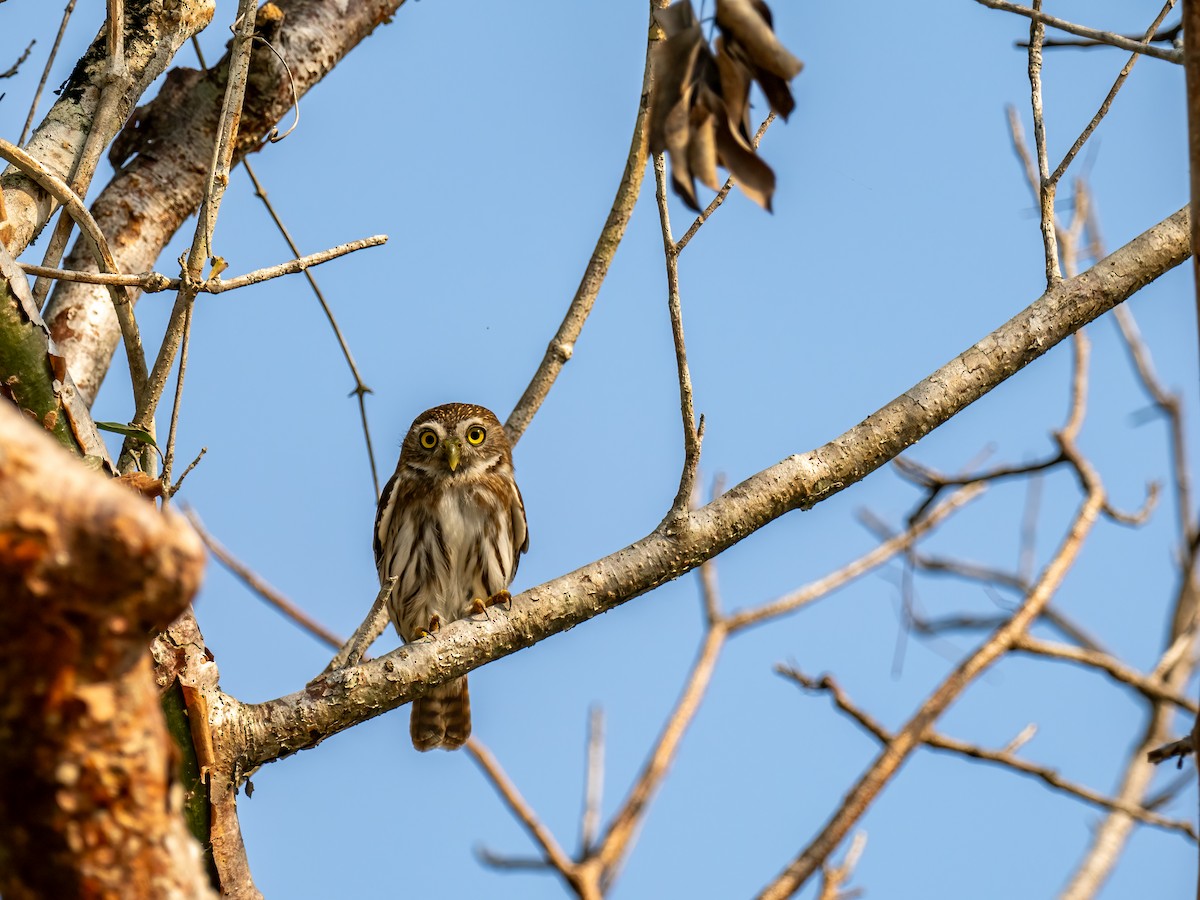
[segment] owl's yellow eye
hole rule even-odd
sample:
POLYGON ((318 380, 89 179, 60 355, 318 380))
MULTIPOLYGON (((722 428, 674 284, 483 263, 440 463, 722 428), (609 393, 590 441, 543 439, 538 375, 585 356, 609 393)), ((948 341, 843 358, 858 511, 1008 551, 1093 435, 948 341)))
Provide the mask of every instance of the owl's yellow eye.
POLYGON ((418 436, 418 442, 423 449, 430 450, 434 449, 438 443, 438 438, 436 433, 431 429, 423 429, 418 436))
POLYGON ((482 426, 474 425, 467 428, 466 436, 468 443, 474 446, 480 445, 484 440, 486 436, 486 431, 482 426))

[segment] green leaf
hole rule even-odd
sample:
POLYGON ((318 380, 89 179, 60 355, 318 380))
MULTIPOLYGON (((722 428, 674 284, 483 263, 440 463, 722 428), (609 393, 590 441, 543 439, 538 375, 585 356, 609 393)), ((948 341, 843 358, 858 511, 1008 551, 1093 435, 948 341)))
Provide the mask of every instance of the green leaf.
POLYGON ((148 432, 142 429, 116 422, 97 421, 95 426, 102 430, 136 438, 142 442, 158 449, 158 446, 153 436, 148 432))

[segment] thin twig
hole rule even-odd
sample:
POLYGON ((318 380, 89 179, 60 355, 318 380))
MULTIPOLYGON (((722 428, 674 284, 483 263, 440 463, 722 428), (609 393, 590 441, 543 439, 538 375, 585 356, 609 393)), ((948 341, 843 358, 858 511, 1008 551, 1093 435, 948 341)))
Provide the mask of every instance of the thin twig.
MULTIPOLYGON (((99 99, 84 143, 72 166, 69 183, 76 194, 82 197, 86 194, 107 141, 105 136, 118 129, 107 127, 106 123, 118 117, 120 104, 129 85, 130 78, 124 51, 124 0, 107 0, 106 45, 106 63, 99 99)), ((43 255, 43 266, 56 267, 65 252, 74 220, 64 211, 58 218, 43 255)), ((38 278, 33 287, 33 295, 38 305, 42 307, 51 287, 50 280, 38 278)))
POLYGON ((1058 588, 1077 557, 1082 545, 1100 513, 1104 499, 1103 491, 1090 469, 1079 460, 1089 485, 1088 494, 1077 512, 1067 535, 1035 585, 1013 616, 949 675, 902 728, 894 734, 821 831, 759 895, 764 900, 777 900, 791 896, 823 865, 909 756, 918 748, 943 712, 980 675, 1011 648, 1013 640, 1035 621, 1058 588))
MULTIPOLYGON (((374 235, 271 266, 260 268, 234 278, 211 277, 194 286, 197 293, 219 294, 279 277, 298 273, 358 250, 385 244, 389 238, 385 235, 374 235)), ((26 273, 65 281, 135 287, 146 293, 155 293, 170 290, 179 290, 183 284, 183 279, 169 277, 157 271, 138 274, 102 273, 51 268, 30 264, 20 264, 26 273)))
MULTIPOLYGON (((1031 102, 1039 187, 1040 223, 1044 246, 1047 289, 1054 287, 1061 279, 1054 214, 1055 184, 1049 180, 1049 176, 1041 79, 1042 55, 1042 42, 1044 38, 1044 24, 1035 17, 1030 25, 1030 44, 1028 52, 1028 71, 1031 88, 1031 102)), ((1034 11, 1040 12, 1042 0, 1033 0, 1034 11)))
MULTIPOLYGON (((730 176, 713 199, 691 224, 682 236, 674 245, 674 254, 678 256, 695 235, 700 228, 723 203, 736 183, 735 179, 730 176)), ((775 111, 771 111, 760 125, 752 141, 752 148, 757 149, 763 136, 776 117, 775 111)))
POLYGON ((565 877, 574 870, 574 865, 559 845, 552 834, 539 820, 490 752, 476 737, 471 737, 465 745, 465 749, 480 768, 512 813, 542 849, 547 861, 565 877))
MULTIPOLYGON (((1109 111, 1114 100, 1141 54, 1135 51, 1122 68, 1110 90, 1096 113, 1051 175, 1049 180, 1055 184, 1060 180, 1083 146, 1109 111)), ((1156 34, 1159 26, 1176 3, 1176 0, 1168 0, 1143 37, 1142 43, 1148 43, 1156 34)))
POLYGON ((9 69, 0 72, 0 79, 6 79, 14 77, 18 74, 21 67, 28 59, 32 50, 36 43, 36 39, 31 39, 25 49, 9 69))
MULTIPOLYGON (((1110 797, 1062 778, 1056 770, 1029 762, 1016 756, 1012 748, 996 751, 930 731, 922 738, 921 743, 929 748, 1003 766, 1016 772, 1036 778, 1055 790, 1104 809, 1119 811, 1147 824, 1185 834, 1193 840, 1197 839, 1195 828, 1187 822, 1165 818, 1143 807, 1110 797)), ((879 723, 851 701, 839 685, 829 675, 815 681, 794 668, 779 666, 776 671, 801 685, 806 690, 828 694, 838 709, 856 722, 886 748, 897 738, 879 723)))
POLYGON ((31 129, 41 95, 47 81, 71 15, 76 4, 77 0, 68 0, 57 34, 33 97, 27 117, 17 144, 24 145, 31 129))
POLYGON ((662 782, 674 759, 682 738, 693 719, 707 690, 721 650, 730 632, 721 621, 710 627, 689 675, 683 692, 669 716, 649 757, 622 805, 611 821, 595 851, 606 877, 601 880, 606 888, 611 882, 611 874, 631 848, 632 840, 645 811, 662 782))
MULTIPOLYGON (((365 395, 373 392, 359 372, 353 355, 328 302, 314 276, 304 268, 306 277, 330 325, 355 382, 352 393, 357 399, 375 495, 377 499, 381 490, 365 405, 365 395)), ((298 259, 302 259, 298 246, 275 209, 249 161, 244 158, 242 164, 254 187, 256 196, 260 199, 291 251, 298 259)), ((380 237, 379 243, 386 242, 386 236, 377 236, 368 240, 373 241, 380 237)))
POLYGON ((666 190, 665 165, 662 154, 657 154, 653 161, 656 184, 656 196, 664 253, 667 281, 668 307, 676 359, 683 429, 684 459, 678 490, 667 519, 672 521, 685 514, 690 504, 699 464, 703 431, 703 416, 698 426, 696 420, 692 384, 688 365, 682 317, 678 272, 678 258, 671 233, 666 190))
POLYGON ((1172 49, 1165 49, 1127 38, 1115 33, 1103 31, 1072 23, 1040 12, 1040 3, 1036 3, 1033 9, 1002 0, 975 0, 987 7, 1016 14, 1027 17, 1037 23, 1126 50, 1177 64, 1181 62, 1180 54, 1172 49))
POLYGON ((179 354, 179 361, 168 434, 168 438, 163 459, 163 481, 164 485, 163 506, 169 505, 171 497, 170 490, 170 476, 175 456, 175 445, 181 409, 183 390, 187 369, 193 313, 192 306, 188 305, 184 312, 183 331, 179 354))
POLYGON ((1021 635, 1014 645, 1014 650, 1045 657, 1079 663, 1106 673, 1116 681, 1129 685, 1148 698, 1171 703, 1194 714, 1200 713, 1200 706, 1193 700, 1168 688, 1159 678, 1140 673, 1108 654, 1062 644, 1057 644, 1041 640, 1028 635, 1021 635))
MULTIPOLYGON (((149 430, 176 354, 183 339, 186 308, 193 303, 196 295, 195 285, 200 283, 204 260, 211 255, 211 243, 217 215, 229 178, 229 171, 246 85, 256 14, 256 3, 252 0, 240 0, 230 51, 229 73, 217 128, 217 138, 191 247, 181 276, 182 280, 158 354, 148 377, 145 390, 136 404, 133 425, 149 430)), ((137 441, 127 437, 118 466, 123 472, 131 464, 137 441)), ((164 469, 164 480, 169 479, 169 471, 164 469)))
POLYGON ((184 481, 187 477, 197 466, 207 451, 207 447, 202 447, 197 455, 189 465, 185 469, 173 485, 170 486, 169 494, 173 497, 180 489, 184 481))
MULTIPOLYGON (((100 269, 115 274, 119 272, 103 232, 80 197, 67 184, 44 167, 41 162, 24 151, 0 138, 0 157, 15 165, 58 201, 77 224, 100 269)), ((147 379, 146 360, 128 292, 116 285, 109 285, 109 290, 125 345, 135 402, 144 394, 147 379)))
POLYGON ((580 854, 583 858, 591 853, 596 841, 600 826, 604 778, 604 715, 602 707, 597 704, 590 709, 587 737, 585 791, 580 830, 580 854))
POLYGON ((367 658, 366 651, 383 632, 390 620, 390 615, 386 605, 399 576, 390 576, 381 586, 367 615, 348 641, 344 643, 322 672, 323 675, 350 665, 356 665, 367 658))
POLYGON ((654 10, 667 7, 668 0, 651 0, 649 32, 639 104, 623 174, 610 211, 574 296, 561 323, 533 377, 505 423, 506 431, 513 445, 518 441, 547 396, 563 367, 573 354, 575 344, 592 309, 627 226, 641 188, 647 161, 647 138, 646 129, 651 82, 651 51, 662 35, 653 18, 654 10))
POLYGON ((343 646, 344 640, 316 620, 270 585, 234 556, 208 532, 193 510, 185 509, 184 513, 200 538, 216 559, 251 590, 302 628, 325 643, 335 648, 343 646))
POLYGON ((881 544, 857 559, 826 576, 766 604, 731 614, 724 620, 732 633, 790 612, 825 596, 829 593, 881 565, 935 527, 951 514, 980 495, 984 489, 981 485, 968 485, 957 491, 904 532, 881 544))

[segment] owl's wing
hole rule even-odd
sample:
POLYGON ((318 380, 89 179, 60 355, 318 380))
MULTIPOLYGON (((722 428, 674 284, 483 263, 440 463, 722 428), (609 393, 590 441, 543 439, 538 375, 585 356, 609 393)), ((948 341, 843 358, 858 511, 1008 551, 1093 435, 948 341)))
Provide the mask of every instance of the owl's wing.
POLYGON ((519 489, 514 480, 513 485, 513 492, 510 502, 510 510, 513 546, 517 548, 517 552, 514 556, 512 575, 515 577, 521 554, 527 552, 529 544, 529 540, 525 510, 522 497, 519 489))
POLYGON ((383 543, 386 539, 395 504, 396 485, 399 469, 385 485, 379 500, 373 535, 373 547, 377 570, 381 567, 383 559, 383 543))

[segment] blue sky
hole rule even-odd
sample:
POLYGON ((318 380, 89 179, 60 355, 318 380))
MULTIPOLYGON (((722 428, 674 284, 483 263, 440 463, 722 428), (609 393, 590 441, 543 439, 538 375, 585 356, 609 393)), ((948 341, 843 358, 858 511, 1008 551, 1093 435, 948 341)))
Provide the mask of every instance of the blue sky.
MULTIPOLYGON (((1025 307, 1044 285, 1036 210, 1007 138, 1005 104, 1015 104, 1031 134, 1023 20, 970 3, 845 5, 775 1, 777 34, 803 62, 792 121, 772 127, 761 150, 779 177, 773 216, 735 194, 681 256, 681 292, 697 406, 707 419, 701 478, 732 482, 832 439, 1025 307)), ((302 101, 301 127, 252 162, 304 253, 382 231, 391 242, 316 269, 373 394, 367 405, 383 478, 415 413, 451 399, 486 404, 504 418, 525 388, 577 284, 620 177, 639 92, 647 15, 645 3, 459 3, 409 2, 302 101)), ((890 727, 901 725, 976 638, 910 643, 897 675, 898 569, 892 566, 787 619, 734 639, 612 897, 747 896, 765 884, 816 832, 877 748, 823 698, 807 696, 771 672, 780 661, 836 676, 854 699, 890 727)), ((318 306, 300 277, 199 300, 179 438, 181 460, 209 447, 182 495, 223 543, 309 612, 342 634, 354 629, 377 590, 369 540, 375 504, 350 378, 318 306)), ((360 892, 428 896, 562 897, 552 877, 485 872, 472 857, 475 846, 526 857, 533 849, 465 754, 417 754, 400 709, 259 772, 240 810, 255 879, 268 897, 328 897, 360 892)), ((657 216, 649 177, 627 235, 572 359, 515 452, 532 540, 514 590, 558 576, 641 537, 658 523, 675 494, 683 448, 657 216)), ((471 675, 475 729, 566 848, 576 846, 589 704, 607 712, 606 814, 617 806, 678 693, 701 636, 697 578, 692 575, 471 675)), ((877 897, 1049 896, 1064 883, 1100 814, 1010 773, 927 752, 916 755, 860 824, 871 837, 853 882, 877 897)), ((1143 720, 1140 705, 1100 676, 1049 661, 1007 658, 970 689, 940 723, 947 734, 1000 747, 1032 721, 1040 731, 1022 753, 1098 790, 1110 790, 1143 720)), ((1071 172, 1088 176, 1110 250, 1174 212, 1188 198, 1182 69, 1143 59, 1071 172)), ((1175 513, 1169 497, 1140 531, 1099 524, 1056 601, 1133 666, 1152 668, 1164 633, 1175 513)), ((874 544, 855 516, 864 507, 896 524, 918 497, 886 469, 806 513, 791 513, 718 558, 726 606, 753 606, 832 570, 874 544)), ((252 702, 297 690, 331 655, 213 565, 196 606, 228 692, 252 702)), ((1041 457, 1066 412, 1069 347, 1058 347, 912 449, 921 462, 956 471, 988 448, 995 463, 1041 457)), ((1166 476, 1166 445, 1107 317, 1092 326, 1091 402, 1081 441, 1118 506, 1137 507, 1148 480, 1166 476)), ((1184 265, 1130 301, 1167 386, 1183 391, 1194 424, 1198 375, 1192 288, 1184 265)), ((1093 114, 1127 56, 1118 50, 1048 52, 1044 72, 1052 166, 1093 114)), ((1000 484, 930 540, 931 550, 1014 566, 1026 487, 1000 484)), ((11 0, 0 8, 0 65, 39 38, 20 77, 0 85, 0 133, 15 140, 62 6, 11 0)), ((1177 835, 1140 828, 1102 897, 1136 896, 1151 882, 1167 897, 1192 889, 1195 849, 1177 835)), ((214 244, 236 275, 288 256, 239 169, 226 196, 214 244)), ((1049 4, 1052 14, 1130 33, 1146 28, 1157 4, 1075 1, 1049 4)), ((1056 471, 1043 482, 1038 565, 1048 560, 1078 499, 1070 474, 1056 471)), ((929 613, 993 611, 992 598, 973 584, 920 581, 920 602, 929 613)), ((102 21, 98 4, 80 4, 51 84, 60 82, 102 21)), ((128 380, 112 377, 95 406, 96 419, 129 419, 128 380)), ((202 42, 210 62, 222 53, 235 3, 223 0, 202 42)), ((161 333, 171 299, 159 293, 137 307, 144 335, 161 333)), ((1165 812, 1194 819, 1196 790, 1189 786, 1165 812)), ((159 261, 166 273, 190 238, 190 224, 159 261)), ((677 234, 691 218, 671 199, 677 234)))

